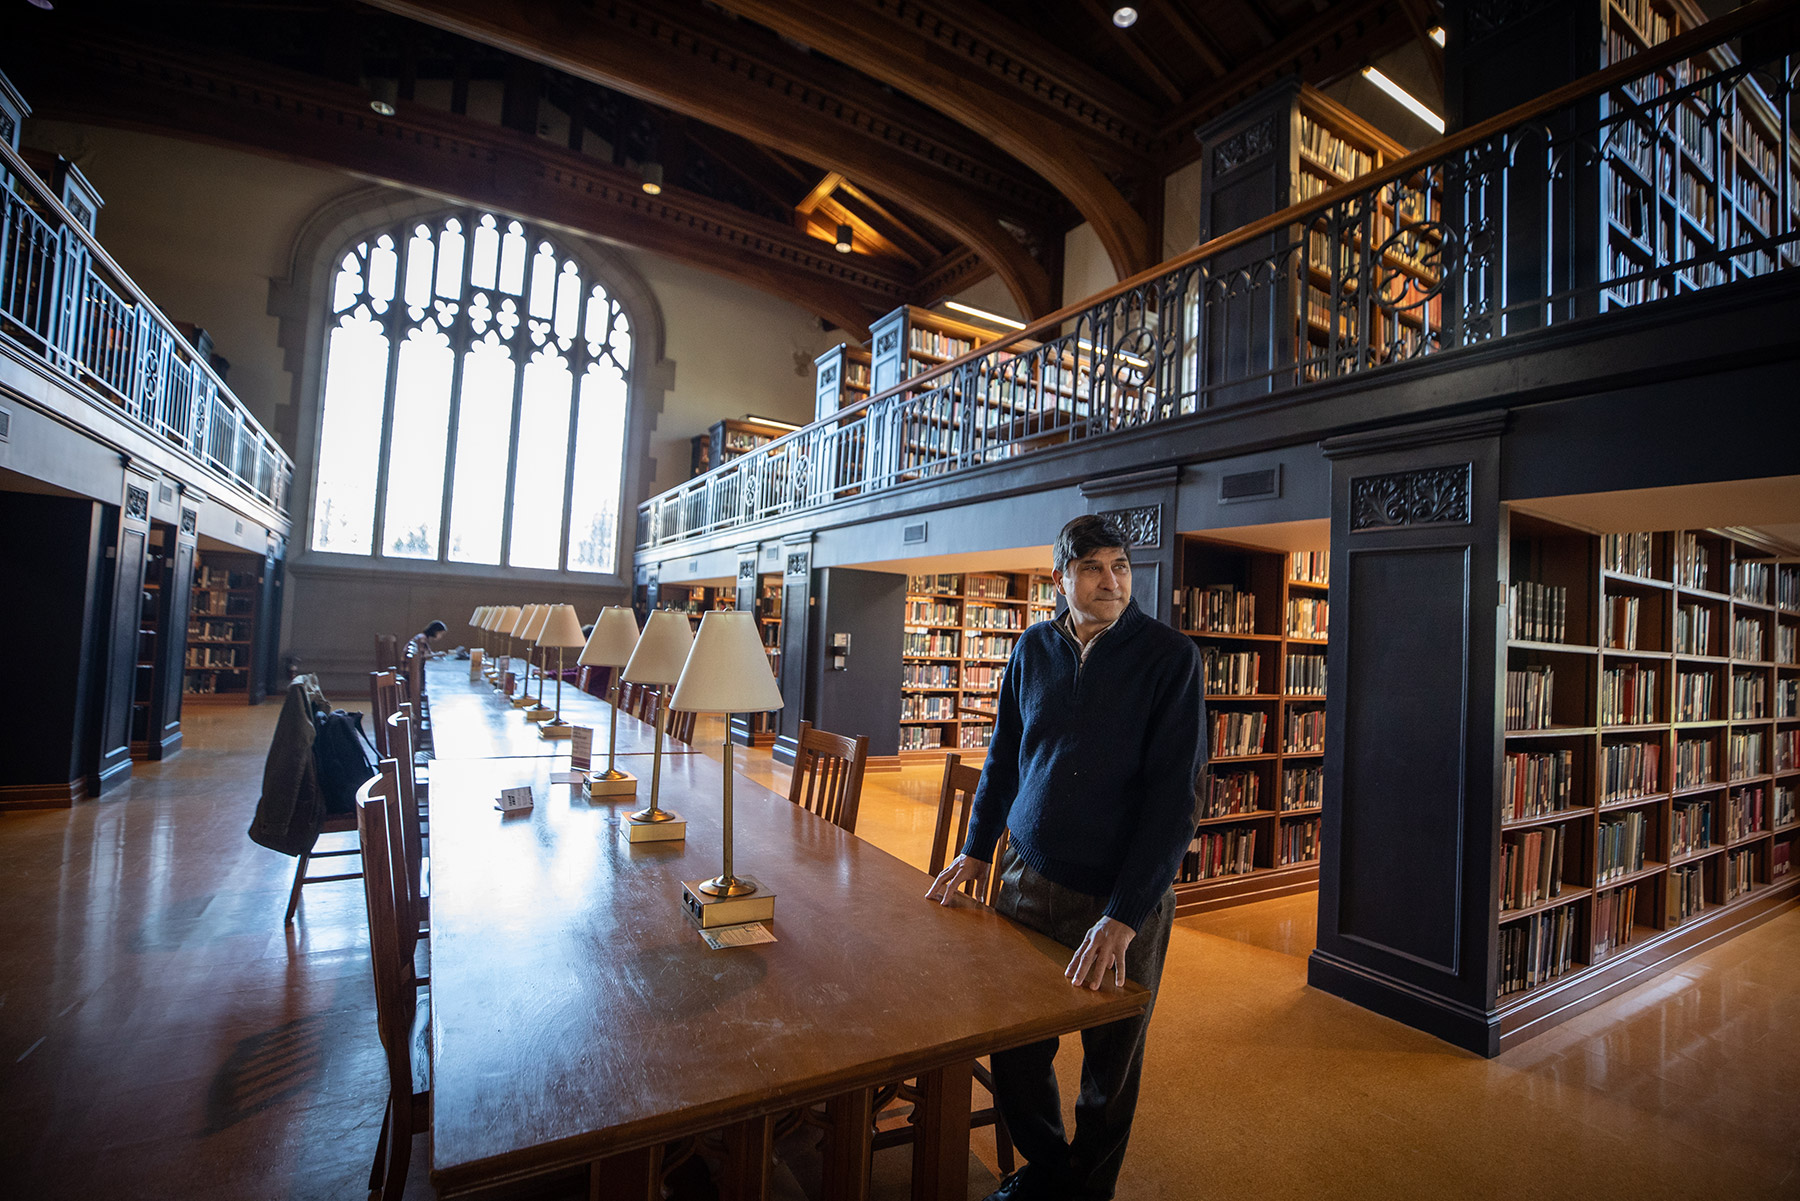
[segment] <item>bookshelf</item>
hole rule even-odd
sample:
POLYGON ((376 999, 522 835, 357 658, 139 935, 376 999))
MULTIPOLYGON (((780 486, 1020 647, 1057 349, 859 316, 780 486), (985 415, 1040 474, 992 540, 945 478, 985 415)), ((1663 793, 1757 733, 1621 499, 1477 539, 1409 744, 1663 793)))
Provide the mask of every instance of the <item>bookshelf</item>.
POLYGON ((691 472, 696 476, 723 464, 794 431, 797 426, 764 418, 747 416, 736 419, 724 419, 713 424, 707 434, 697 435, 692 439, 691 472))
POLYGON ((250 703, 254 689, 259 607, 261 602, 263 559, 256 555, 201 551, 196 554, 188 624, 183 691, 185 703, 250 703))
MULTIPOLYGON (((1724 93, 1714 105, 1704 90, 1677 107, 1673 119, 1652 123, 1628 117, 1640 104, 1696 83, 1736 61, 1723 49, 1703 58, 1679 62, 1602 100, 1602 118, 1615 121, 1603 151, 1599 230, 1606 278, 1613 279, 1649 268, 1654 263, 1708 256, 1720 246, 1739 244, 1780 232, 1782 124, 1778 111, 1761 89, 1747 83, 1724 93)), ((1599 67, 1613 65, 1704 23, 1707 17, 1694 4, 1664 0, 1596 0, 1604 30, 1599 67)), ((1795 263, 1800 252, 1791 244, 1746 253, 1726 262, 1706 262, 1616 285, 1602 293, 1601 310, 1624 307, 1774 270, 1777 253, 1785 265, 1795 263)), ((1790 161, 1800 157, 1800 146, 1789 133, 1786 152, 1790 161)), ((1800 196, 1789 195, 1787 203, 1800 215, 1800 196)))
MULTIPOLYGON (((781 669, 783 621, 782 616, 782 576, 778 573, 758 575, 754 613, 759 634, 773 674, 779 680, 781 669)), ((779 732, 779 715, 775 711, 749 715, 747 746, 771 746, 779 732)))
POLYGON ((871 356, 867 350, 847 344, 838 344, 815 359, 815 401, 814 420, 824 420, 842 409, 859 403, 870 395, 871 373, 871 356))
POLYGON ((1176 596, 1180 626, 1198 645, 1204 661, 1210 759, 1208 771, 1197 784, 1198 827, 1176 883, 1178 914, 1187 914, 1316 888, 1324 785, 1325 661, 1328 630, 1328 557, 1323 551, 1275 552, 1187 534, 1178 548, 1176 596))
POLYGON ((146 760, 156 757, 151 746, 162 734, 157 728, 156 698, 161 689, 164 655, 168 652, 162 643, 171 633, 167 627, 173 580, 171 558, 173 536, 169 526, 152 521, 148 540, 144 584, 141 592, 130 725, 131 756, 135 760, 146 760))
POLYGON ((1782 666, 1783 627, 1800 629, 1800 579, 1782 583, 1792 568, 1755 545, 1713 529, 1592 534, 1514 511, 1509 513, 1505 725, 1496 820, 1499 1006, 1528 1005, 1546 991, 1598 987, 1611 962, 1787 880, 1799 823, 1792 807, 1800 768, 1782 749, 1800 750, 1800 717, 1784 722, 1783 679, 1800 680, 1800 665, 1782 666))
POLYGON ((995 708, 1006 663, 1019 636, 1027 627, 1055 615, 1055 593, 1048 573, 971 572, 909 575, 907 585, 901 683, 902 696, 899 750, 902 761, 941 757, 946 751, 984 753, 991 740, 995 708))

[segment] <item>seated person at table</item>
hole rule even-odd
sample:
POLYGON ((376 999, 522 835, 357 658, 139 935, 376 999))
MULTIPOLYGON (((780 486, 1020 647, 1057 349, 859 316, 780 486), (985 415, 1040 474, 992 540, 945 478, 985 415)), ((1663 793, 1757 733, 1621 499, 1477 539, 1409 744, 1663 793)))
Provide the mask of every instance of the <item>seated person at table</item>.
MULTIPOLYGON (((1155 996, 1176 905, 1171 883, 1194 832, 1194 783, 1207 758, 1200 656, 1189 638, 1144 614, 1132 599, 1128 535, 1116 522, 1091 514, 1067 523, 1056 542, 1053 581, 1067 601, 1067 612, 1024 631, 1005 671, 993 733, 962 851, 926 894, 948 905, 962 882, 985 876, 1002 830, 1010 829, 996 910, 1074 950, 1065 974, 1076 988, 1135 980, 1155 996)), ((1065 1137, 1055 1066, 1056 1038, 992 1055, 994 1097, 1025 1163, 987 1201, 1105 1200, 1113 1197, 1135 1113, 1150 1009, 1141 1016, 1082 1031, 1083 1060, 1073 1139, 1065 1137)))
POLYGON ((422 631, 411 638, 408 645, 409 651, 413 654, 429 657, 433 653, 431 644, 446 631, 447 627, 443 621, 433 620, 422 631))

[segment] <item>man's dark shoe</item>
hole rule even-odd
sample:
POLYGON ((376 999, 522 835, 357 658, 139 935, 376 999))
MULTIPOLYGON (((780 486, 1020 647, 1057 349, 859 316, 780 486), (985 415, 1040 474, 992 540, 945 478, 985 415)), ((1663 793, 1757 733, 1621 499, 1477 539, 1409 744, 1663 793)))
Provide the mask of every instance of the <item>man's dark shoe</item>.
POLYGON ((1027 1163, 1001 1181, 1000 1186, 986 1197, 984 1201, 1059 1201, 1065 1194, 1054 1187, 1048 1173, 1033 1170, 1033 1165, 1027 1163))

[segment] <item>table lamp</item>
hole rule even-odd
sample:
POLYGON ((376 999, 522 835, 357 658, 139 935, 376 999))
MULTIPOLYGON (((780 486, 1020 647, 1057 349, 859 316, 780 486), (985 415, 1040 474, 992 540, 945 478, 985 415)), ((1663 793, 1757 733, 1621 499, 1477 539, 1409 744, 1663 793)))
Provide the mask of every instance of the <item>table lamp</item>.
POLYGON ((520 607, 520 612, 510 633, 510 638, 526 642, 522 657, 526 660, 519 693, 511 702, 515 708, 531 709, 537 707, 537 702, 530 695, 531 670, 532 664, 530 649, 530 626, 543 606, 536 604, 530 604, 520 607))
MULTIPOLYGON (((703 713, 762 712, 783 708, 783 698, 771 671, 753 613, 718 610, 706 612, 669 704, 677 711, 703 713)), ((704 928, 773 918, 774 895, 752 878, 733 874, 733 746, 727 724, 723 755, 723 871, 714 879, 683 883, 683 903, 689 915, 704 928)))
POLYGON ((502 663, 496 668, 495 683, 497 688, 504 689, 504 676, 511 669, 512 647, 512 631, 519 619, 521 611, 519 606, 509 605, 500 608, 493 618, 492 630, 497 635, 504 636, 502 663))
POLYGON ((583 647, 585 642, 580 623, 573 606, 568 604, 557 604, 550 607, 536 641, 541 655, 547 655, 548 650, 553 647, 558 651, 558 674, 556 678, 556 704, 553 718, 540 726, 540 737, 546 739, 572 738, 573 727, 560 718, 560 699, 564 656, 566 649, 583 647))
POLYGON ((606 771, 591 773, 586 781, 589 795, 634 795, 637 782, 635 775, 616 768, 616 738, 619 715, 620 669, 628 663, 639 637, 639 631, 635 615, 630 608, 610 606, 601 611, 591 635, 577 660, 581 666, 610 668, 609 699, 612 709, 612 720, 609 732, 608 761, 606 771))
MULTIPOLYGON (((536 664, 538 683, 537 694, 524 716, 533 723, 544 721, 554 716, 554 711, 544 704, 546 653, 545 649, 536 649, 536 664)), ((522 633, 527 642, 526 654, 529 660, 550 614, 554 606, 550 604, 540 604, 524 627, 522 633)))
POLYGON ((621 675, 622 680, 656 686, 656 702, 653 714, 654 737, 651 798, 648 808, 630 815, 626 830, 628 840, 634 842, 684 839, 686 822, 659 807, 660 770, 665 709, 664 704, 669 688, 680 676, 694 638, 691 625, 685 614, 669 610, 656 610, 651 613, 643 631, 621 675))

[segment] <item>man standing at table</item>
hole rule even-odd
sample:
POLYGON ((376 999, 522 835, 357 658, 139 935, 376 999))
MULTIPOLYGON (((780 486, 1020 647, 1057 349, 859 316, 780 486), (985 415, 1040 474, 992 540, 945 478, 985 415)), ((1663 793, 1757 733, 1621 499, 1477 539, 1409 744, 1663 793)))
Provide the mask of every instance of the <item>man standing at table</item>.
MULTIPOLYGON (((1194 833, 1195 781, 1206 760, 1203 676, 1199 654, 1187 636, 1146 616, 1132 600, 1128 537, 1118 523, 1090 514, 1067 523, 1056 541, 1053 580, 1069 606, 1063 616, 1034 625, 1021 636, 1005 672, 993 734, 962 853, 937 877, 927 895, 948 905, 960 884, 988 870, 1001 831, 1011 827, 997 910, 1075 950, 1065 974, 1074 986, 1095 989, 1130 978, 1151 990, 1153 1003, 1174 916, 1173 880, 1194 833)), ((1054 1060, 1059 1040, 1051 1039, 991 1056, 995 1097, 1015 1145, 1027 1160, 987 1201, 1112 1198, 1129 1136, 1143 1067, 1146 1014, 1082 1032, 1083 1064, 1073 1140, 1065 1138, 1054 1060)))

